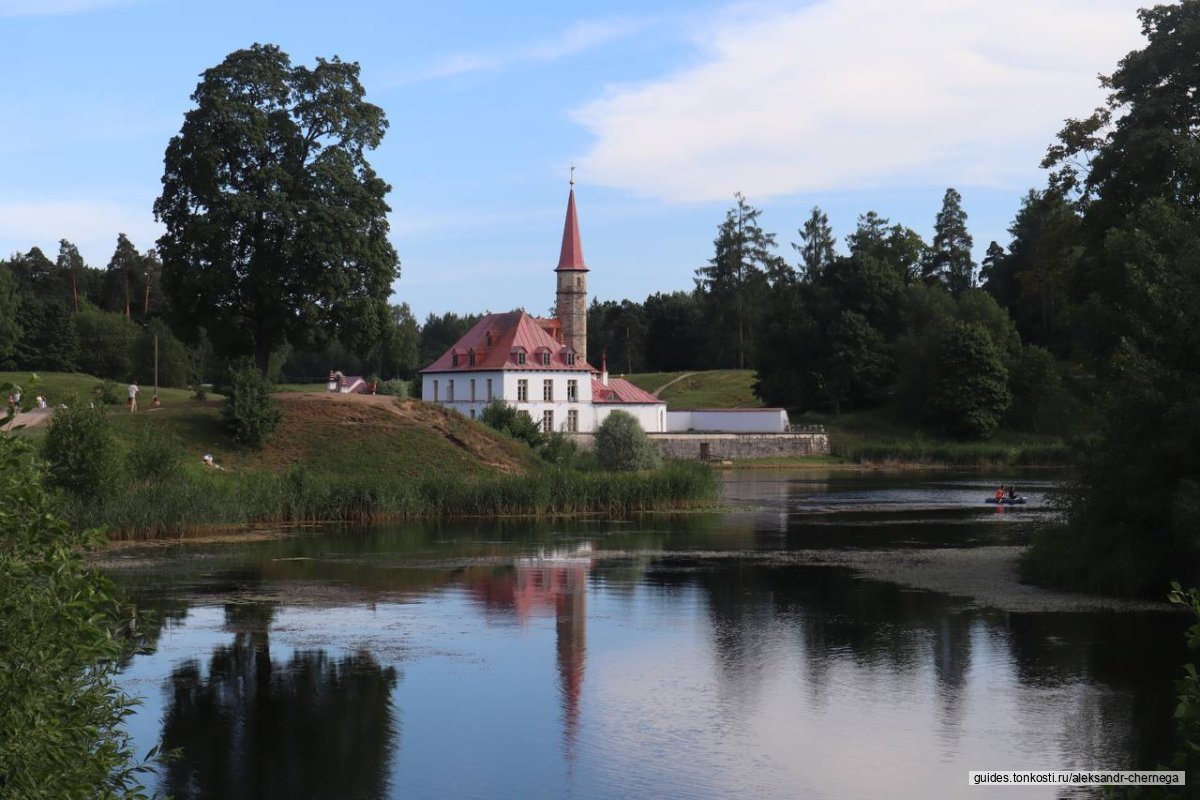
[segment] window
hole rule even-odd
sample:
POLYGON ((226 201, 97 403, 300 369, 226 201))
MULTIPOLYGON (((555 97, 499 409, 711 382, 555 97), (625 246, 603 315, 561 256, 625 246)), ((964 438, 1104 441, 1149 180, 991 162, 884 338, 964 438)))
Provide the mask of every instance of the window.
POLYGON ((517 365, 526 365, 526 352, 523 350, 514 350, 513 353, 513 359, 517 365))
MULTIPOLYGON (((470 399, 473 403, 476 399, 476 383, 475 379, 470 379, 470 399)), ((474 413, 472 410, 472 416, 474 413)))
POLYGON ((493 398, 493 390, 492 379, 486 379, 486 400, 490 402, 493 398))
POLYGON ((468 360, 469 366, 476 366, 476 355, 473 349, 468 352, 468 360))
POLYGON ((568 351, 566 354, 566 361, 568 365, 575 365, 575 355, 574 351, 568 351))
POLYGON ((578 380, 567 380, 567 402, 578 402, 578 380))
POLYGON ((523 379, 518 380, 517 389, 517 402, 528 402, 528 381, 523 379))
POLYGON ((544 432, 549 433, 554 430, 554 412, 551 410, 547 410, 543 412, 543 418, 542 427, 544 432))
POLYGON ((458 353, 452 353, 452 366, 456 368, 459 364, 458 353))
POLYGON ((567 430, 570 432, 578 432, 578 410, 572 409, 567 411, 567 430))
POLYGON ((549 351, 545 351, 540 354, 540 358, 542 366, 550 366, 551 362, 551 355, 549 351))
POLYGON ((439 399, 439 382, 435 379, 433 382, 433 399, 436 403, 439 399))
POLYGON ((553 382, 550 378, 543 381, 543 400, 547 402, 553 401, 553 382))
POLYGON ((454 402, 454 380, 448 380, 447 387, 447 402, 454 402))

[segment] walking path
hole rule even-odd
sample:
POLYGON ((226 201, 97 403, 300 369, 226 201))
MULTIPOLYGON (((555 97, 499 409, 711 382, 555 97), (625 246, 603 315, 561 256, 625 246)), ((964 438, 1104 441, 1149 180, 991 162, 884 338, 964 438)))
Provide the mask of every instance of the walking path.
POLYGON ((44 409, 32 409, 26 412, 19 413, 6 425, 0 427, 0 431, 8 432, 22 427, 29 428, 35 428, 48 424, 53 414, 53 408, 49 407, 44 409))
POLYGON ((694 372, 686 372, 676 377, 670 381, 654 390, 652 394, 659 396, 661 392, 678 382, 690 377, 697 373, 694 372))

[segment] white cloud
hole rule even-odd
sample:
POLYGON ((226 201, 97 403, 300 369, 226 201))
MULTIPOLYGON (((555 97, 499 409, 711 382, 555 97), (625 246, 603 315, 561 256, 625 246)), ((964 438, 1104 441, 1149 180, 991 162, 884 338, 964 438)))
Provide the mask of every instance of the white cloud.
POLYGON ((1066 117, 1085 115, 1103 99, 1095 76, 1112 70, 1120 58, 1139 45, 1138 0, 823 0, 784 11, 745 6, 714 20, 696 35, 705 57, 697 65, 640 85, 616 85, 572 114, 596 139, 581 165, 589 181, 678 202, 726 199, 739 189, 754 198, 795 193, 899 185, 951 184, 1022 187, 1030 182, 1043 153, 1066 117))
POLYGON ((85 12, 99 9, 132 4, 140 0, 0 0, 0 18, 62 15, 85 12))
POLYGON ((38 246, 52 259, 57 256, 59 239, 66 239, 74 243, 91 266, 104 267, 114 250, 118 233, 124 232, 139 250, 148 250, 162 233, 162 227, 154 222, 150 204, 133 206, 104 201, 66 200, 62 201, 10 202, 0 200, 0 258, 38 246))
POLYGON ((645 22, 631 19, 615 19, 578 22, 551 39, 485 52, 451 54, 425 67, 398 75, 390 82, 393 86, 436 80, 470 73, 497 70, 524 63, 547 63, 578 54, 607 43, 631 35, 644 27, 645 22))

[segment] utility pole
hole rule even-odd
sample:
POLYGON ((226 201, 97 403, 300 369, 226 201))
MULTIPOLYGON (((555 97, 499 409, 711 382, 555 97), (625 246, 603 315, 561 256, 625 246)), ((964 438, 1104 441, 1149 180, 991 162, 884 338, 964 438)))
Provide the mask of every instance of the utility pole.
POLYGON ((154 333, 154 393, 152 403, 154 407, 160 406, 160 401, 158 395, 158 376, 159 354, 159 344, 158 335, 154 333))

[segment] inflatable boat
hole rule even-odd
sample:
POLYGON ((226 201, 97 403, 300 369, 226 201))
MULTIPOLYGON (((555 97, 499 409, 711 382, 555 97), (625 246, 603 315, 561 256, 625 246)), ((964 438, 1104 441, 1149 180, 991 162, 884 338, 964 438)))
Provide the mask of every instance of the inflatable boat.
POLYGON ((994 497, 985 498, 985 503, 991 504, 1008 505, 1024 505, 1027 501, 1025 497, 1021 496, 1010 498, 1006 496, 999 500, 994 497))

